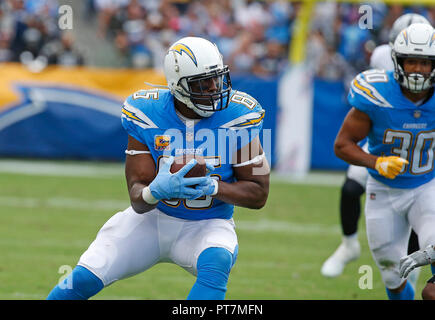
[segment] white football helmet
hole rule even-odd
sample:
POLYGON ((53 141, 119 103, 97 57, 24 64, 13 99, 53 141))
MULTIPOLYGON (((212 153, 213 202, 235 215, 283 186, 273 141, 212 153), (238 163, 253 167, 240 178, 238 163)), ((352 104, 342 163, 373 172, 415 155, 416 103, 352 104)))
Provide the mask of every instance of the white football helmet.
POLYGON ((402 86, 414 93, 429 89, 435 82, 435 31, 431 25, 418 23, 409 26, 398 35, 394 43, 392 50, 392 57, 394 65, 394 77, 400 84, 402 86), (407 58, 429 59, 432 64, 432 69, 430 73, 408 73, 404 71, 403 61, 407 58))
POLYGON ((164 73, 170 90, 174 97, 203 117, 210 117, 214 112, 227 108, 229 101, 229 95, 231 91, 231 83, 228 66, 223 64, 223 59, 216 45, 205 39, 197 37, 185 37, 174 43, 167 51, 164 61, 164 73))
POLYGON ((401 16, 395 20, 389 34, 389 42, 390 46, 394 46, 394 42, 396 38, 402 30, 403 30, 412 24, 417 23, 422 23, 430 25, 430 23, 424 16, 417 14, 413 13, 409 13, 401 16))

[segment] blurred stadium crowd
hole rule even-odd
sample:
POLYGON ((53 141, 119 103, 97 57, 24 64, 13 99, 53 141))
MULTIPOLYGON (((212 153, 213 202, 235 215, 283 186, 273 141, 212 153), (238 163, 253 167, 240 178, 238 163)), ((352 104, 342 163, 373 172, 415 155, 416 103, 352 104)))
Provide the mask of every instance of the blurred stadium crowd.
POLYGON ((59 12, 58 14, 59 3, 55 0, 0 0, 0 62, 13 61, 28 64, 35 61, 40 70, 48 64, 75 65, 84 65, 84 56, 76 50, 73 45, 74 40, 72 32, 63 32, 59 29, 58 24, 59 12))
POLYGON ((207 38, 217 44, 226 61, 234 72, 243 73, 253 73, 261 75, 274 75, 281 71, 287 62, 287 49, 290 36, 291 25, 294 20, 295 11, 292 5, 285 1, 241 1, 224 0, 220 1, 208 0, 199 1, 141 0, 95 0, 93 4, 98 18, 100 35, 113 38, 118 49, 130 56, 134 67, 147 67, 152 66, 159 67, 168 46, 179 38, 185 36, 193 35, 207 38))
POLYGON ((312 22, 307 51, 307 60, 318 77, 330 80, 337 80, 344 79, 346 84, 358 73, 369 68, 370 58, 372 53, 376 46, 388 43, 390 30, 395 20, 402 15, 408 13, 417 13, 426 17, 431 24, 435 25, 435 7, 387 5, 380 3, 371 3, 373 28, 367 29, 362 28, 358 25, 361 18, 364 23, 364 13, 358 13, 361 5, 327 2, 317 4, 312 22))
MULTIPOLYGON (((283 0, 260 1, 256 0, 108 0, 86 0, 85 11, 77 13, 84 19, 96 19, 98 36, 111 42, 127 58, 132 68, 161 68, 161 62, 168 46, 180 37, 192 35, 206 37, 217 44, 232 72, 240 74, 253 74, 266 77, 279 75, 288 64, 289 48, 300 3, 283 0)), ((358 24, 361 15, 358 11, 361 4, 336 3, 329 1, 317 4, 312 18, 307 50, 307 61, 316 75, 324 79, 337 80, 352 77, 358 72, 368 68, 371 53, 376 46, 388 42, 388 33, 395 19, 405 13, 412 12, 423 14, 433 25, 435 21, 435 8, 414 6, 408 7, 397 5, 388 6, 381 3, 370 3, 373 10, 373 29, 361 29, 358 24)), ((24 63, 37 57, 48 64, 75 65, 87 64, 85 57, 74 44, 73 31, 61 32, 58 27, 58 0, 0 0, 0 61, 20 61, 24 63)))

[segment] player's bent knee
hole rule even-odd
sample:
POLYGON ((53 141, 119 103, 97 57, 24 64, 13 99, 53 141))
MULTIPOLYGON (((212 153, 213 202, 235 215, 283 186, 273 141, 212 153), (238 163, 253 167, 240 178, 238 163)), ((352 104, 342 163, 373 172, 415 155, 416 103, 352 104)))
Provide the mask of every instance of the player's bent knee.
POLYGON ((231 269, 235 262, 237 255, 237 249, 234 254, 226 249, 217 247, 212 247, 204 250, 198 258, 197 265, 197 274, 198 272, 197 280, 202 284, 214 288, 226 291, 226 287, 231 269))
POLYGON ((59 284, 52 290, 46 300, 84 300, 88 299, 103 289, 104 285, 102 281, 90 271, 84 267, 80 266, 76 266, 71 274, 60 284, 59 284))
POLYGON ((356 181, 352 179, 347 178, 344 183, 341 190, 343 195, 351 196, 355 197, 359 197, 365 192, 365 188, 359 183, 356 181))

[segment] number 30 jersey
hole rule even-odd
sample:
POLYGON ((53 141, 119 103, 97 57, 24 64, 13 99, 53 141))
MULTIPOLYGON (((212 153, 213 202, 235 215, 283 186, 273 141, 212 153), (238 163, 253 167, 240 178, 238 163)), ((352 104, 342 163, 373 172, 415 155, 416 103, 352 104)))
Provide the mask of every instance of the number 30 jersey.
MULTIPOLYGON (((155 162, 157 171, 164 157, 192 154, 203 156, 206 161, 216 167, 210 177, 230 183, 236 180, 233 173, 233 155, 237 150, 250 143, 259 133, 262 128, 264 111, 258 102, 248 94, 238 91, 231 91, 229 106, 225 109, 216 112, 211 116, 197 121, 189 119, 183 119, 178 115, 174 106, 174 96, 167 90, 154 89, 150 90, 141 90, 128 97, 123 105, 121 118, 122 124, 128 134, 148 147, 155 162)), ((230 219, 233 214, 234 206, 211 197, 208 196, 193 200, 183 200, 173 201, 163 200, 158 203, 157 208, 169 215, 183 219, 196 220, 216 218, 230 219)))
POLYGON ((388 179, 380 175, 376 170, 368 169, 369 173, 377 180, 393 188, 413 188, 421 185, 431 180, 434 175, 435 119, 435 94, 418 107, 403 95, 399 84, 394 78, 393 71, 373 70, 362 72, 352 80, 348 100, 352 106, 368 115, 372 122, 372 127, 368 136, 369 152, 374 155, 381 156, 398 156, 408 160, 409 164, 404 166, 400 174, 394 179, 388 179))

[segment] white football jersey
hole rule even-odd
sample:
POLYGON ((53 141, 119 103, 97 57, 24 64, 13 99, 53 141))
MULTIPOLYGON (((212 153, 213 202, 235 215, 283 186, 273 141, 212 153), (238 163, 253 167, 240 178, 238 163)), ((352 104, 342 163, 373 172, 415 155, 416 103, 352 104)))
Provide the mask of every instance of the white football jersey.
POLYGON ((370 67, 373 69, 383 69, 387 71, 390 71, 394 70, 394 66, 391 55, 391 48, 389 44, 385 44, 379 46, 375 48, 371 56, 370 63, 370 67))

